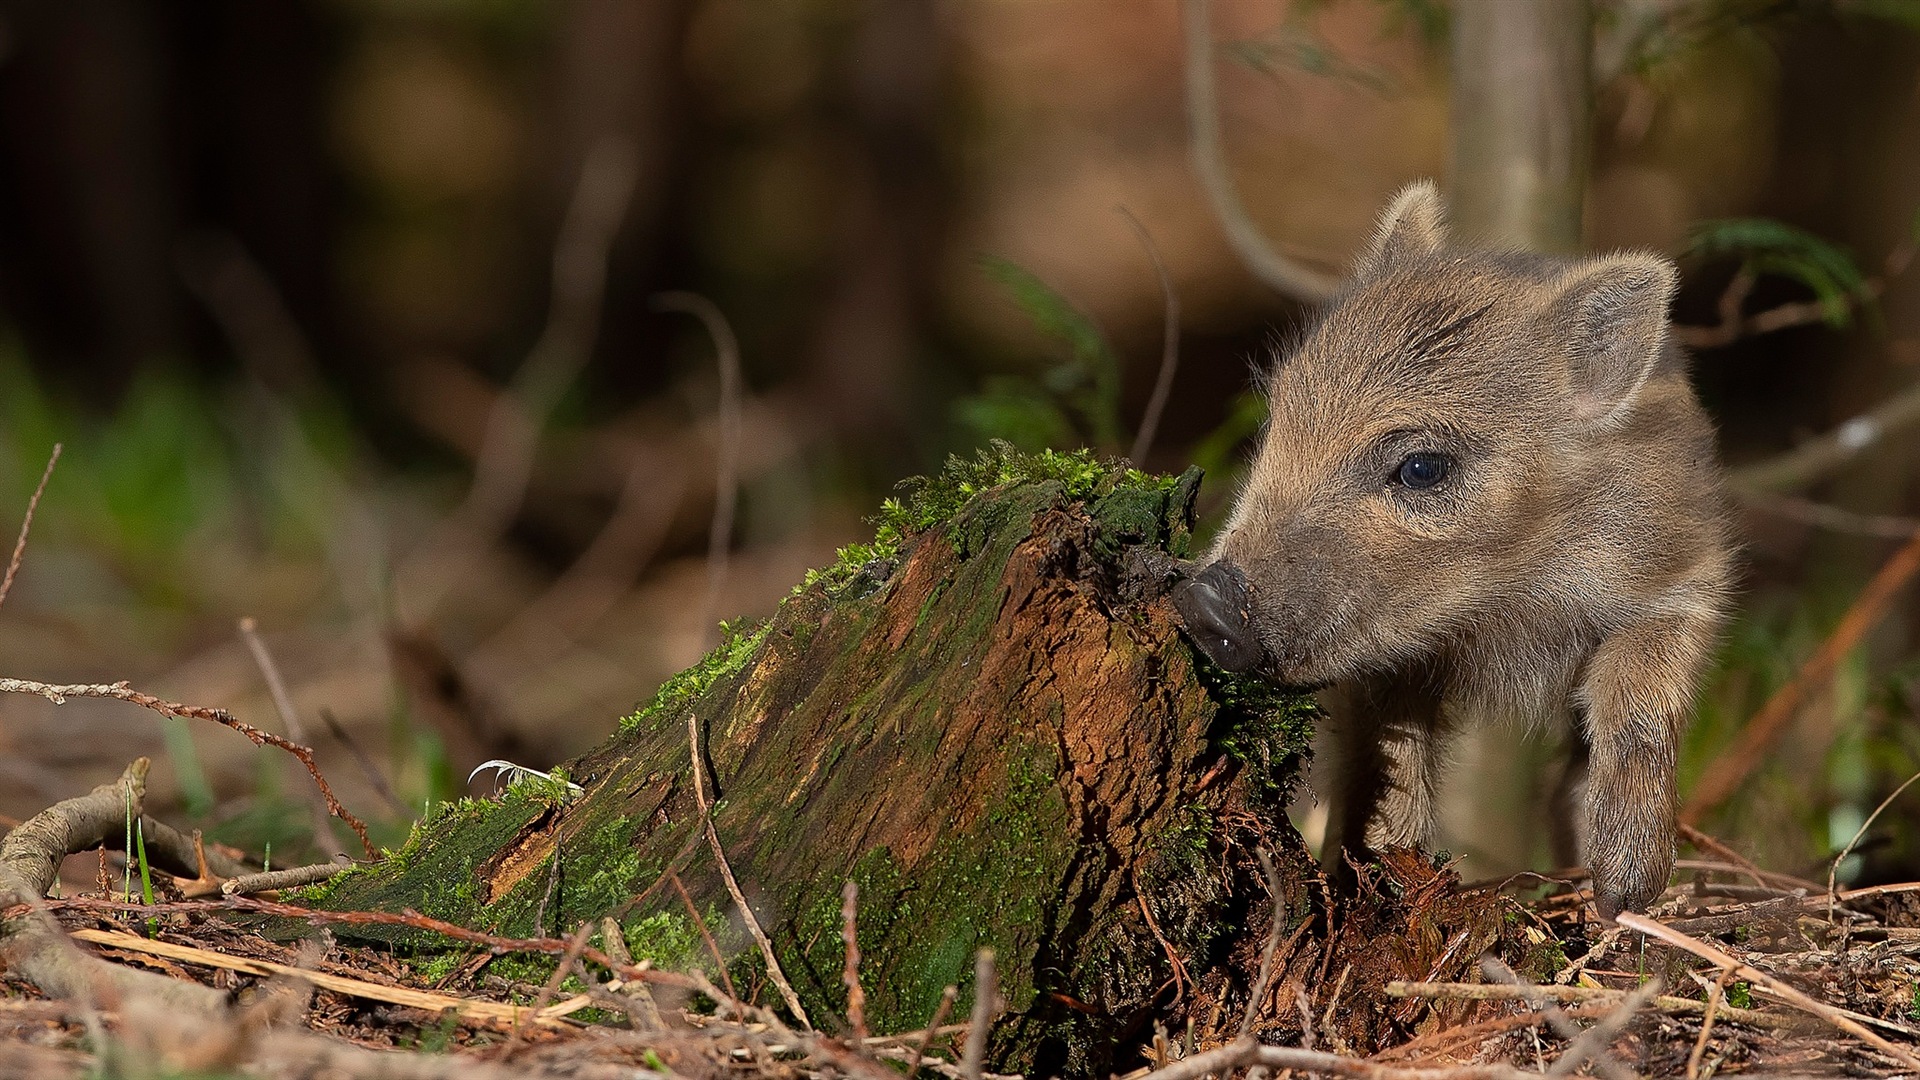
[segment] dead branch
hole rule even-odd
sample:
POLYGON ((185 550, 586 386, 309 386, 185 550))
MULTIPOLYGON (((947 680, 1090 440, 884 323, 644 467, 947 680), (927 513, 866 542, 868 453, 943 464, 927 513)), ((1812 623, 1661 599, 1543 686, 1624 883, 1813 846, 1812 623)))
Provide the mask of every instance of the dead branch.
POLYGON ((1681 811, 1681 820, 1694 825, 1739 789, 1798 712, 1806 697, 1827 682, 1840 662, 1880 620, 1895 597, 1920 568, 1920 535, 1915 536, 1893 554, 1858 596, 1825 641, 1744 727, 1733 744, 1713 760, 1681 811))
POLYGON ((772 944, 747 901, 735 878, 712 821, 711 806, 706 794, 697 720, 693 714, 688 713, 689 741, 695 793, 706 837, 727 888, 751 934, 759 947, 770 978, 775 984, 792 1014, 809 1031, 813 1027, 796 993, 782 970, 772 944))
POLYGON ((1755 510, 1837 533, 1893 539, 1905 539, 1920 533, 1920 518, 1901 516, 1862 513, 1796 496, 1756 491, 1736 490, 1731 494, 1744 505, 1755 510))
POLYGON ((1210 1075, 1229 1076, 1232 1070, 1258 1065, 1273 1069, 1287 1069, 1367 1080, 1538 1080, 1539 1074, 1524 1071, 1507 1064, 1472 1064, 1429 1068, 1389 1066, 1367 1060, 1308 1050, 1264 1045, 1247 1036, 1227 1045, 1184 1058, 1146 1074, 1146 1080, 1199 1080, 1210 1075))
POLYGON ((123 834, 129 817, 140 815, 150 761, 143 757, 133 761, 116 781, 96 787, 86 795, 59 802, 28 819, 0 841, 0 950, 10 970, 31 982, 49 996, 78 999, 89 1010, 100 994, 156 996, 183 1010, 212 1010, 221 1007, 225 995, 208 988, 107 963, 78 950, 47 912, 43 898, 57 876, 59 863, 68 855, 101 845, 108 835, 123 834))
POLYGON ((1746 964, 1717 948, 1642 916, 1631 913, 1623 913, 1616 918, 1619 924, 1695 955, 1769 990, 1778 998, 1801 1009, 1866 1042, 1909 1068, 1920 1069, 1920 1057, 1873 1032, 1838 1009, 1807 994, 1758 969, 1746 964))
POLYGON ((1186 42, 1185 75, 1191 163, 1204 188, 1215 214, 1233 249, 1250 272, 1269 287, 1297 301, 1310 302, 1326 299, 1339 289, 1339 279, 1304 266, 1275 250, 1251 218, 1240 199, 1225 156, 1216 91, 1208 0, 1183 0, 1183 18, 1186 42))
MULTIPOLYGON (((1543 985, 1528 986, 1476 983, 1414 983, 1395 981, 1386 984, 1384 991, 1388 997, 1470 1001, 1490 1001, 1513 1000, 1535 1004, 1541 1002, 1618 1005, 1626 999, 1628 992, 1602 987, 1543 985)), ((1723 1019, 1752 1026, 1774 1029, 1800 1027, 1793 1019, 1755 1010, 1723 1006, 1718 1012, 1723 1019)), ((1664 1011, 1697 1015, 1705 1012, 1703 1002, 1670 996, 1657 996, 1650 1004, 1664 1011)))
POLYGON ((41 478, 28 502, 17 539, 3 578, 0 578, 0 604, 3 604, 10 591, 23 559, 33 518, 37 507, 62 452, 63 444, 55 442, 41 478))
POLYGON ((1791 492, 1810 486, 1874 445, 1920 421, 1920 384, 1900 392, 1868 411, 1854 417, 1828 432, 1776 457, 1728 471, 1728 486, 1735 492, 1791 492))
MULTIPOLYGON (((257 624, 251 616, 244 616, 237 622, 238 631, 266 682, 271 699, 292 741, 305 746, 312 743, 294 706, 278 667, 257 629, 257 624)), ((313 837, 316 849, 321 855, 341 861, 349 860, 345 848, 334 835, 328 806, 318 792, 309 790, 308 799, 313 837)))
POLYGON ((1172 388, 1179 361, 1180 303, 1160 252, 1144 224, 1125 205, 1117 208, 1133 231, 1152 264, 1163 297, 1163 351, 1154 387, 1144 411, 1129 456, 1136 466, 1143 466, 1153 443, 1172 388))
POLYGON ((722 311, 708 299, 695 293, 677 291, 658 294, 651 300, 655 310, 683 312, 699 318, 714 342, 719 373, 718 435, 715 506, 709 532, 708 583, 698 624, 707 645, 717 644, 720 595, 726 576, 737 501, 741 424, 742 375, 739 343, 722 311))
POLYGON ((221 884, 220 891, 225 896, 245 895, 313 885, 327 881, 341 873, 346 868, 336 863, 326 863, 246 875, 229 879, 221 884))
POLYGON ((510 391, 499 395, 489 413, 466 500, 415 550, 403 575, 415 580, 412 618, 421 619, 432 613, 474 553, 498 540, 521 509, 531 477, 540 434, 552 413, 590 359, 604 298, 607 259, 624 217, 639 175, 638 151, 629 140, 609 136, 589 150, 553 252, 551 291, 546 328, 513 378, 510 391))
POLYGON ((365 825, 340 804, 318 768, 311 748, 272 734, 240 721, 224 709, 195 706, 169 701, 132 689, 123 681, 110 684, 55 684, 10 678, 0 678, 0 693, 24 693, 43 697, 56 705, 64 704, 69 697, 105 698, 123 701, 166 715, 206 720, 223 725, 242 734, 257 746, 271 745, 293 755, 303 763, 325 800, 329 811, 349 825, 360 839, 369 858, 379 858, 378 850, 371 843, 365 825))

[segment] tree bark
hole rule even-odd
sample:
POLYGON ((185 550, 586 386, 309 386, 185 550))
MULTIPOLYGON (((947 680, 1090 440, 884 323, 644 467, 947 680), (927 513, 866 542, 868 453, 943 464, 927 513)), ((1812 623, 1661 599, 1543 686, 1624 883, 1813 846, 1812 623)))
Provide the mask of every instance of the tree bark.
MULTIPOLYGON (((718 836, 732 869, 809 1014, 830 1027, 844 1006, 840 900, 845 880, 858 883, 861 977, 871 1029, 904 1032, 927 1024, 947 984, 959 984, 964 1017, 976 949, 995 949, 1005 1010, 995 1030, 995 1058, 1043 1075, 1088 1075, 1137 1065, 1102 1057, 1199 998, 1191 981, 1233 950, 1256 957, 1273 909, 1252 852, 1270 850, 1280 868, 1287 931, 1305 917, 1315 897, 1313 864, 1283 813, 1313 721, 1310 699, 1202 672, 1163 594, 1184 552, 1199 472, 1167 480, 1096 465, 1084 456, 999 454, 950 470, 883 525, 881 539, 798 588, 766 625, 740 630, 566 771, 582 792, 530 779, 492 800, 448 806, 385 864, 341 878, 324 899, 331 908, 410 908, 505 934, 560 933, 609 913, 621 922, 634 955, 667 967, 712 966, 699 922, 711 931, 744 997, 765 973, 706 845, 692 779, 687 718, 695 720, 718 836), (680 899, 668 876, 685 883, 698 919, 680 899)), ((375 928, 366 933, 431 950, 437 942, 375 928)))

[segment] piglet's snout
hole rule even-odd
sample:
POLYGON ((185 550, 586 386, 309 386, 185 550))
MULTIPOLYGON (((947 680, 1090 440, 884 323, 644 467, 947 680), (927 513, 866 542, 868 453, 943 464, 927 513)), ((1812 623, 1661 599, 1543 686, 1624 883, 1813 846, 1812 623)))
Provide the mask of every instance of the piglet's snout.
POLYGON ((1223 561, 1216 561, 1175 587, 1171 599, 1195 645, 1217 665, 1230 672, 1244 672, 1256 666, 1265 653, 1254 633, 1249 590, 1245 576, 1238 567, 1223 561))

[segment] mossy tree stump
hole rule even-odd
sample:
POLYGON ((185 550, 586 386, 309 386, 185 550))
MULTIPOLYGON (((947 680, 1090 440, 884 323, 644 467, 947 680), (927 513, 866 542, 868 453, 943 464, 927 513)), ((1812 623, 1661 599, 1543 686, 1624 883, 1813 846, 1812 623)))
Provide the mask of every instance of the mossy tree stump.
MULTIPOLYGON (((883 513, 878 537, 798 587, 766 624, 731 631, 716 653, 670 682, 604 744, 566 767, 579 795, 556 783, 521 781, 500 798, 448 806, 386 863, 342 878, 322 900, 332 908, 413 908, 502 934, 557 933, 613 912, 636 954, 671 968, 713 964, 668 875, 678 876, 714 933, 742 992, 778 1004, 703 840, 692 781, 688 717, 694 718, 715 789, 714 822, 732 868, 815 1022, 832 1025, 843 1005, 840 911, 843 882, 857 881, 867 1016, 875 1031, 901 1031, 926 1025, 946 985, 959 984, 964 1017, 975 950, 994 947, 1007 1009, 994 1035, 997 1059, 1041 1075, 1134 1067, 1099 1056, 1195 998, 1191 981, 1227 950, 1245 951, 1250 921, 1263 937, 1271 901, 1248 874, 1255 845, 1274 852, 1288 883, 1291 921, 1305 916, 1311 865, 1282 811, 1313 721, 1309 700, 1217 678, 1198 668, 1164 593, 1187 542, 1199 473, 1157 479, 1074 455, 1023 457, 1004 450, 959 463, 883 513)), ((434 942, 376 929, 432 958, 434 942)))

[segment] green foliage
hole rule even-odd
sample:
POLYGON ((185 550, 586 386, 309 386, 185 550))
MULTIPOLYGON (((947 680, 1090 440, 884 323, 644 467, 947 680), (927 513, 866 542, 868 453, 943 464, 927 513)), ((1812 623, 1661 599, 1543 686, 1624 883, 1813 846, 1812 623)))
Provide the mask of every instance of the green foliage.
POLYGON ((1726 991, 1726 1001, 1731 1007, 1746 1009, 1754 1006, 1750 983, 1743 981, 1736 981, 1728 984, 1726 991))
POLYGON ((1739 257, 1745 270, 1756 275, 1776 275, 1798 282, 1812 291, 1821 307, 1825 321, 1836 329, 1849 325, 1854 306, 1871 303, 1872 296, 1864 276, 1849 251, 1811 233, 1769 218, 1712 219, 1696 224, 1690 239, 1688 253, 1704 258, 1739 257))
POLYGON ((1008 376, 992 380, 983 394, 961 400, 955 407, 956 418, 980 438, 1005 440, 1027 450, 1079 441, 1114 448, 1120 444, 1121 362, 1094 322, 1031 272, 1010 261, 990 256, 980 262, 986 275, 1003 286, 1039 331, 1064 346, 1065 356, 1042 372, 1038 379, 1008 376), (1079 439, 1072 438, 1077 422, 1079 439))

